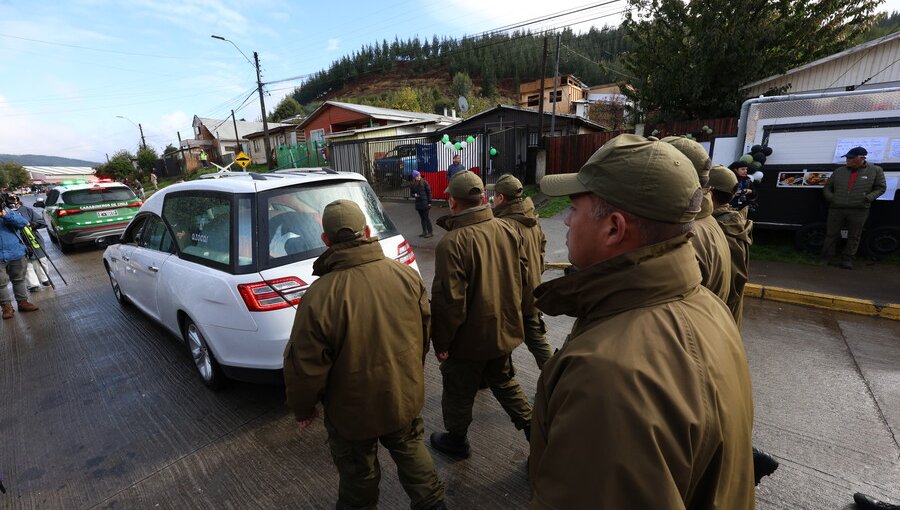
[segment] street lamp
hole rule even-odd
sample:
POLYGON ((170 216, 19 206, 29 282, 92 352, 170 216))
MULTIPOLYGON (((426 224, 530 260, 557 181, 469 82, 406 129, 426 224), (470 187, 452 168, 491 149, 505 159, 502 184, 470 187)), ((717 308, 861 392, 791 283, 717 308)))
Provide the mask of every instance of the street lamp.
POLYGON ((269 169, 274 169, 274 162, 272 161, 271 148, 269 137, 269 132, 264 101, 263 84, 261 77, 258 54, 255 50, 253 53, 254 59, 253 63, 234 42, 221 36, 215 35, 211 35, 212 38, 228 42, 234 46, 250 64, 255 67, 257 79, 257 86, 261 109, 264 137, 264 148, 266 155, 266 161, 269 169))
POLYGON ((145 150, 146 149, 146 145, 144 135, 143 133, 141 124, 137 123, 126 117, 121 115, 116 115, 117 118, 125 119, 137 127, 138 127, 141 135, 142 146, 145 150))

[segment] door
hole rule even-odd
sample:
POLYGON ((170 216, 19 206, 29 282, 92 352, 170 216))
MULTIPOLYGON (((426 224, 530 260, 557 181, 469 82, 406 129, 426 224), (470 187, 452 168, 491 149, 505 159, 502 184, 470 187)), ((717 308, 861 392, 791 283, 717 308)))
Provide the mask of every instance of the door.
POLYGON ((132 262, 133 253, 142 236, 142 231, 149 216, 140 216, 135 218, 122 235, 122 241, 119 245, 114 245, 113 256, 110 262, 110 269, 112 276, 116 279, 122 293, 130 299, 134 295, 136 284, 132 262))
POLYGON ((129 295, 132 301, 147 314, 153 318, 159 320, 158 291, 161 274, 167 261, 174 252, 173 238, 165 224, 159 217, 151 216, 147 220, 137 244, 130 256, 130 266, 134 280, 133 290, 129 295))

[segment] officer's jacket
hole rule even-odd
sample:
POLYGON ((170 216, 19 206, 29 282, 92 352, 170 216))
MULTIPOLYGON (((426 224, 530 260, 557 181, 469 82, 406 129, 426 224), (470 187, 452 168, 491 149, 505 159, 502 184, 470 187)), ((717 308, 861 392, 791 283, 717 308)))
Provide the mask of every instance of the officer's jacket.
POLYGON ((754 485, 751 443, 753 408, 749 369, 741 337, 726 306, 700 283, 700 272, 693 262, 694 252, 685 237, 680 237, 626 254, 539 286, 535 292, 537 308, 551 315, 570 315, 578 318, 567 342, 544 367, 538 381, 531 432, 529 472, 532 509, 753 509, 754 485))
POLYGON ((368 439, 400 430, 420 414, 424 400, 423 362, 428 348, 430 309, 426 290, 420 276, 410 267, 385 257, 376 238, 333 245, 314 263, 314 274, 320 276, 303 295, 285 353, 284 373, 288 403, 299 421, 310 417, 318 400, 324 403, 325 418, 345 440, 368 439))
POLYGON ((726 236, 731 255, 731 284, 728 298, 726 303, 731 311, 739 330, 742 322, 742 308, 744 288, 748 280, 749 272, 750 255, 749 251, 752 244, 752 234, 753 222, 746 218, 746 209, 736 211, 726 204, 715 209, 713 215, 726 236))
MULTIPOLYGON (((533 201, 526 199, 506 203, 493 209, 494 216, 508 222, 519 234, 522 238, 524 251, 528 261, 528 271, 529 279, 524 292, 528 295, 524 298, 530 302, 533 289, 540 284, 543 271, 546 242, 546 238, 534 213, 533 201)), ((534 308, 524 311, 529 314, 534 313, 534 308)))
POLYGON ((709 289, 725 303, 728 299, 731 283, 731 271, 730 252, 727 239, 716 221, 712 216, 713 206, 709 192, 704 197, 701 212, 697 215, 694 225, 694 235, 690 240, 696 252, 696 258, 700 268, 703 286, 709 289))
POLYGON ((432 287, 432 341, 436 352, 449 352, 451 357, 468 360, 489 360, 510 353, 523 342, 524 331, 522 317, 523 309, 531 309, 530 294, 522 292, 528 284, 527 258, 521 248, 522 238, 507 222, 496 219, 485 205, 454 215, 443 216, 435 223, 449 231, 436 246, 435 275, 432 287))
POLYGON ((845 166, 838 167, 826 182, 823 189, 826 200, 830 203, 831 207, 840 208, 868 209, 873 201, 883 194, 886 190, 886 181, 882 167, 868 163, 859 170, 852 189, 848 190, 851 172, 849 168, 845 166))

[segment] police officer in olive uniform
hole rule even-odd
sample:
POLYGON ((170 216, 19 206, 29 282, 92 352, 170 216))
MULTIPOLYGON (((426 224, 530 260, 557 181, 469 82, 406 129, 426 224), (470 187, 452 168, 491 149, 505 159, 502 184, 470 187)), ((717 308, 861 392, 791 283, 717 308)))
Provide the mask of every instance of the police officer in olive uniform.
POLYGON ((854 147, 844 155, 847 164, 836 169, 825 183, 823 191, 826 200, 829 204, 825 239, 822 253, 823 263, 828 264, 834 256, 837 242, 840 232, 845 226, 848 230, 847 241, 843 250, 840 268, 853 269, 852 262, 858 248, 864 226, 868 216, 871 204, 886 191, 886 181, 882 167, 866 162, 867 150, 863 147, 854 147))
POLYGON ((385 257, 377 238, 369 238, 370 230, 358 205, 350 200, 338 200, 326 206, 322 216, 324 243, 330 247, 314 262, 314 275, 320 276, 305 293, 298 309, 290 339, 285 352, 284 371, 287 399, 302 430, 311 425, 317 415, 316 403, 323 401, 330 450, 340 476, 337 508, 374 509, 378 502, 380 471, 377 455, 378 442, 387 448, 396 464, 400 481, 411 500, 411 509, 444 509, 444 491, 424 442, 424 424, 420 415, 424 401, 424 358, 428 349, 430 310, 426 289, 418 273, 411 268, 385 257))
MULTIPOLYGON (((543 271, 546 240, 531 203, 530 212, 526 205, 526 198, 523 198, 523 185, 514 175, 506 174, 499 178, 496 184, 487 185, 487 189, 495 192, 493 199, 493 210, 494 216, 508 222, 522 237, 524 250, 528 260, 529 283, 525 290, 529 302, 534 288, 540 285, 543 271)), ((552 349, 545 336, 546 328, 539 311, 531 307, 524 316, 524 343, 535 358, 538 367, 542 368, 552 355, 552 349)))
POLYGON ((695 508, 740 510, 754 508, 753 465, 751 455, 753 408, 750 373, 741 337, 725 304, 701 284, 701 275, 689 237, 695 216, 700 212, 703 194, 692 162, 671 145, 634 135, 620 135, 599 149, 577 173, 545 176, 539 185, 547 196, 570 196, 573 205, 566 218, 569 259, 579 270, 535 289, 536 307, 551 315, 568 315, 578 318, 567 342, 544 367, 537 385, 530 451, 529 476, 532 509, 594 508, 615 509, 695 508))
POLYGON ((447 189, 451 214, 438 219, 436 224, 448 231, 437 245, 431 307, 433 314, 432 340, 443 378, 442 412, 447 432, 433 433, 430 438, 433 447, 451 456, 465 458, 471 454, 466 432, 472 420, 472 409, 480 382, 484 379, 517 428, 528 437, 532 409, 514 376, 510 354, 523 340, 523 309, 530 309, 530 295, 525 290, 528 286, 527 259, 522 248, 522 238, 507 222, 496 219, 489 208, 483 204, 484 188, 480 176, 464 170, 454 176, 447 189))
MULTIPOLYGON (((702 284, 726 303, 730 291, 731 275, 730 251, 724 234, 712 216, 713 208, 712 201, 709 195, 709 174, 712 164, 710 157, 702 145, 684 137, 670 136, 660 140, 672 145, 688 157, 697 173, 704 195, 701 211, 697 214, 694 224, 694 235, 691 239, 702 276, 702 284)), ((667 200, 666 192, 662 189, 658 200, 667 200)))
POLYGON ((743 289, 748 281, 750 256, 749 251, 752 241, 753 222, 746 218, 747 208, 736 210, 730 204, 736 193, 738 185, 738 179, 733 171, 721 165, 714 165, 711 170, 709 183, 714 206, 713 216, 718 223, 726 237, 731 253, 731 283, 729 295, 726 303, 731 311, 739 330, 742 322, 743 289))

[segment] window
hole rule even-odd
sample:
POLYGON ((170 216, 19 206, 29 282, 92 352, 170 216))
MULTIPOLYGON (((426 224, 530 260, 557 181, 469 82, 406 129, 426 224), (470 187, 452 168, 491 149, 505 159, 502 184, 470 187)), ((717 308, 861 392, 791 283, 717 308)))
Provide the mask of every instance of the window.
POLYGON ((527 96, 527 105, 530 106, 539 106, 540 99, 540 95, 536 94, 532 95, 527 96))
POLYGON ((128 187, 121 186, 115 187, 101 187, 86 189, 66 191, 62 193, 62 202, 71 205, 86 205, 120 201, 129 201, 136 198, 134 194, 128 187))
POLYGON ((230 269, 231 261, 231 202, 230 197, 219 195, 185 193, 167 196, 163 208, 163 216, 174 232, 176 244, 180 253, 185 259, 216 266, 227 266, 222 269, 230 269))
POLYGON ((384 238, 398 234, 396 228, 384 212, 376 196, 365 182, 351 181, 349 182, 330 182, 325 185, 282 188, 265 195, 259 203, 268 226, 268 244, 260 247, 269 268, 275 267, 306 258, 317 256, 326 250, 321 238, 322 231, 321 214, 327 204, 339 199, 349 199, 359 204, 363 211, 372 236, 384 238))
POLYGON ((174 247, 172 238, 164 222, 159 218, 154 216, 149 218, 146 222, 138 243, 138 246, 166 253, 172 253, 174 247))
POLYGON ((54 205, 58 199, 60 194, 59 190, 52 190, 48 192, 45 202, 45 206, 54 205))
POLYGON ((557 90, 555 96, 555 100, 554 97, 553 91, 548 92, 548 99, 550 103, 552 103, 562 101, 562 90, 557 90))
MULTIPOLYGON (((310 130, 309 140, 314 142, 319 145, 324 145, 325 139, 325 129, 316 129, 314 130, 310 130)), ((367 126, 362 127, 368 127, 367 126)))
POLYGON ((253 142, 253 150, 258 152, 260 150, 259 147, 259 139, 254 139, 253 142))
POLYGON ((125 231, 122 236, 123 243, 134 245, 140 243, 142 236, 142 232, 148 216, 140 216, 135 218, 125 231))

